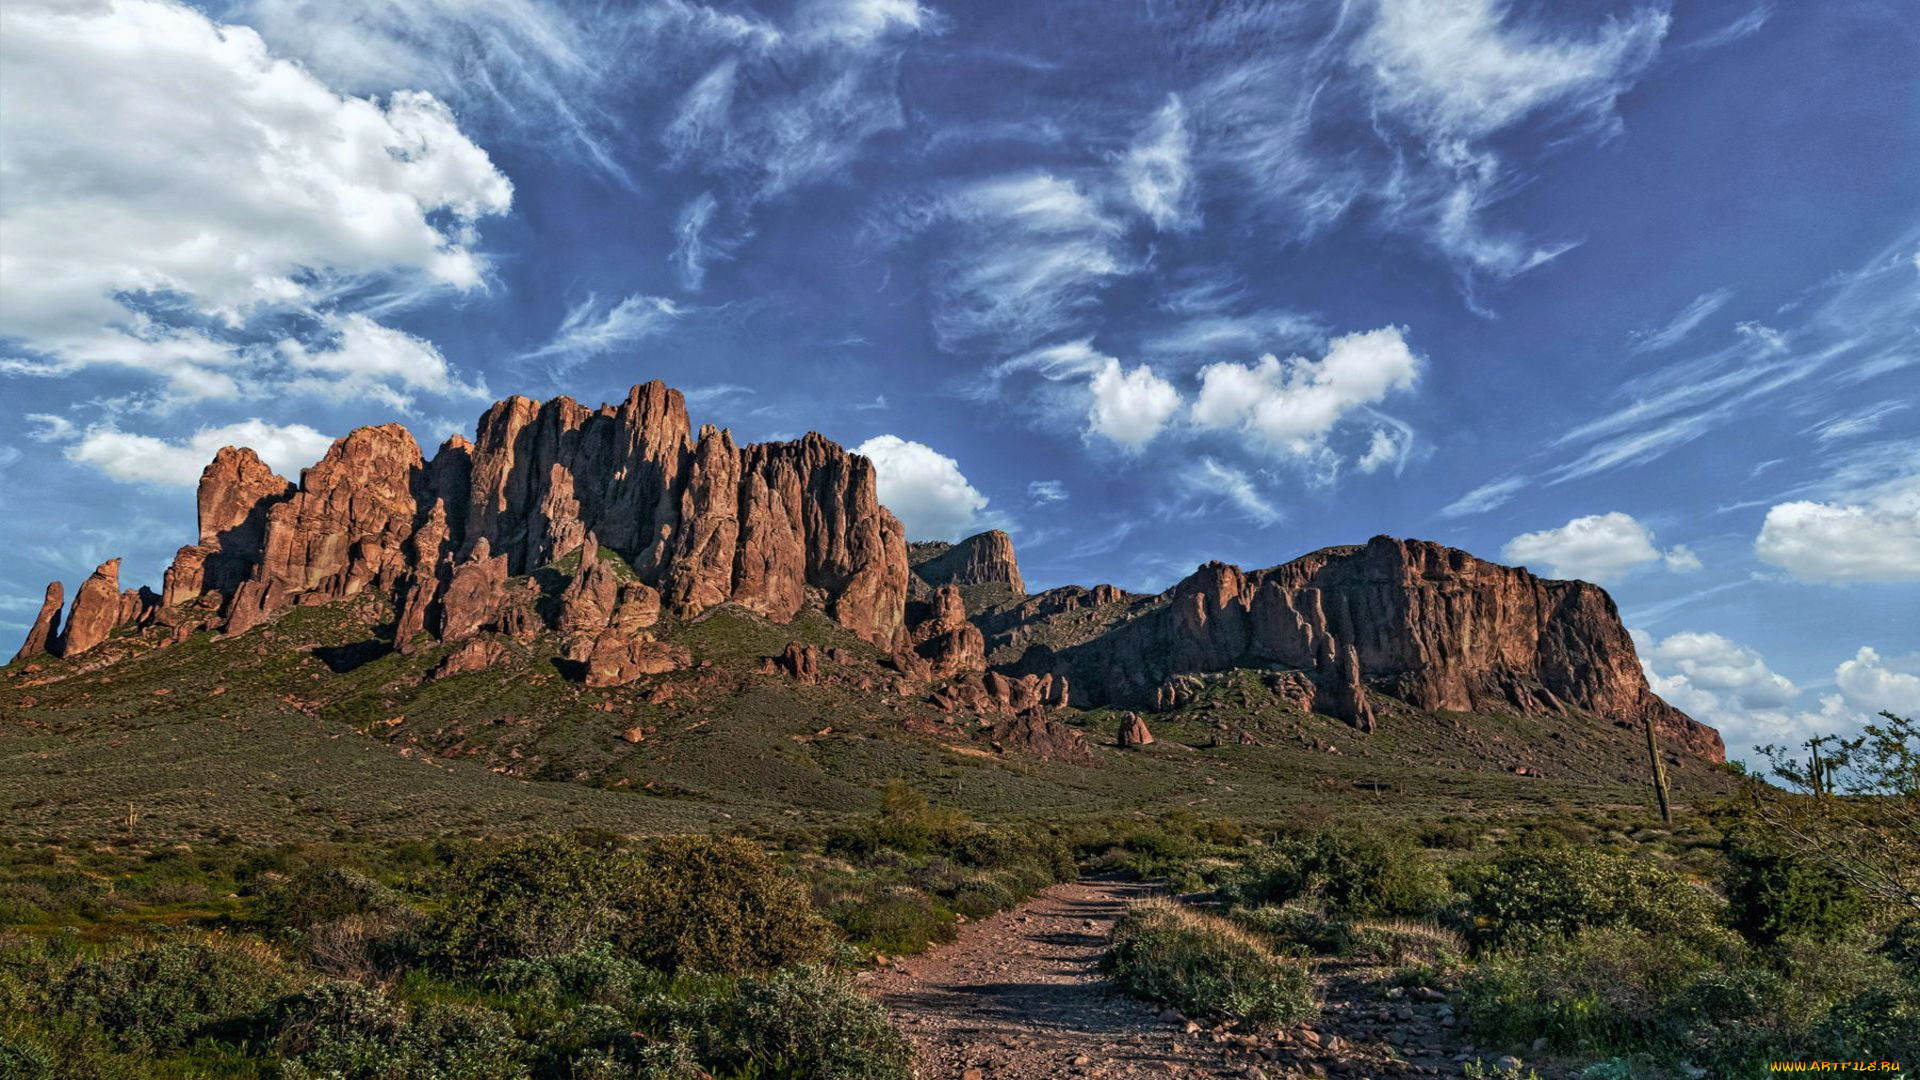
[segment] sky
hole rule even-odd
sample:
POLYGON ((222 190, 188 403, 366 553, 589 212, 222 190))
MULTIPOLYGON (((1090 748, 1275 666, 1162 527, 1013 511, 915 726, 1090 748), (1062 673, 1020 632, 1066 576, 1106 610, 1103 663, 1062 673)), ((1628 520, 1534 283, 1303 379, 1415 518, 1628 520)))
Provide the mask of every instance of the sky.
POLYGON ((693 417, 757 441, 818 431, 876 459, 884 500, 919 540, 1009 530, 1031 588, 1102 582, 1157 592, 1211 558, 1257 567, 1378 534, 1426 538, 1612 591, 1659 693, 1725 733, 1732 753, 1855 727, 1878 709, 1920 713, 1920 18, 1908 0, 1099 2, 378 0, 7 0, 0 21, 0 638, 23 636, 49 578, 73 588, 103 559, 124 555, 123 583, 151 583, 194 530, 193 483, 216 448, 250 444, 289 478, 353 426, 399 420, 430 450, 508 393, 601 402, 656 377, 686 392, 693 417))

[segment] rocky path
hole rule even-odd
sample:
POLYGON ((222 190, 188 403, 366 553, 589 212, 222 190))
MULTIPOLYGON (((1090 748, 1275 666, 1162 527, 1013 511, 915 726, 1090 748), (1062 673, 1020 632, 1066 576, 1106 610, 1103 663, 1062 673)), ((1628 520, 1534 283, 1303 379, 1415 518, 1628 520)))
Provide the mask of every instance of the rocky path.
POLYGON ((1444 1001, 1396 998, 1342 972, 1319 972, 1325 1012, 1314 1024, 1258 1037, 1208 1029, 1146 1002, 1111 992, 1097 970, 1110 925, 1128 903, 1152 894, 1148 885, 1091 879, 1053 887, 1022 907, 961 928, 957 942, 862 975, 866 990, 887 1006, 918 1052, 922 1080, 1011 1080, 1064 1077, 1382 1077, 1460 1075, 1461 1047, 1454 1038, 1444 1001))

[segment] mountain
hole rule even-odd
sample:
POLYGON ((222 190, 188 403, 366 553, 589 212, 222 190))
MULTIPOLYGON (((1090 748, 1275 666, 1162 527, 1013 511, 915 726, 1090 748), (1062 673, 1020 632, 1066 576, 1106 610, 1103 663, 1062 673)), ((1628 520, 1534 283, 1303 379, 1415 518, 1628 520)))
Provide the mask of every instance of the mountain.
MULTIPOLYGON (((427 458, 407 430, 392 424, 354 430, 291 484, 244 447, 221 449, 200 478, 197 542, 180 549, 159 590, 120 588, 118 560, 102 565, 67 605, 55 583, 0 692, 9 708, 100 713, 103 698, 146 688, 219 723, 244 722, 250 709, 350 719, 370 736, 439 754, 479 755, 503 775, 643 783, 642 770, 560 736, 599 713, 625 718, 616 732, 629 745, 662 740, 674 716, 769 718, 759 750, 870 721, 870 732, 1079 765, 1107 762, 1114 715, 1129 746, 1251 747, 1272 743, 1332 754, 1334 737, 1376 763, 1628 783, 1645 768, 1644 727, 1657 730, 1675 767, 1722 761, 1720 737, 1653 695, 1608 594, 1585 582, 1547 580, 1430 542, 1380 537, 1252 571, 1212 562, 1157 596, 1075 585, 1028 594, 1008 534, 990 531, 955 543, 908 544, 898 519, 879 503, 874 464, 813 433, 789 442, 736 445, 729 431, 691 427, 680 393, 650 382, 612 406, 507 398, 427 458), (1188 738, 1150 740, 1137 709, 1188 738), (441 717, 434 732, 392 718, 441 717), (534 744, 498 724, 538 727, 534 744)), ((691 785, 720 783, 710 768, 683 776, 691 785)), ((822 776, 850 765, 809 761, 822 776)))

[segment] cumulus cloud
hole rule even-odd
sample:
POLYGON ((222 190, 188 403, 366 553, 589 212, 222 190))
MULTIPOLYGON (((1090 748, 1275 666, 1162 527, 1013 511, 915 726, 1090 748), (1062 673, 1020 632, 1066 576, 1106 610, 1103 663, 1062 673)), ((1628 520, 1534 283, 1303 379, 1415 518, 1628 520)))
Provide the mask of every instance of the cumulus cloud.
POLYGON ((956 540, 974 531, 989 501, 964 476, 955 460, 925 445, 885 433, 866 440, 853 451, 874 461, 877 472, 880 501, 900 518, 911 540, 956 540))
POLYGON ((293 477, 323 456, 333 440, 304 424, 278 425, 254 419, 223 426, 203 428, 184 440, 170 440, 119 430, 110 426, 91 428, 64 451, 68 459, 95 467, 118 482, 165 487, 193 487, 216 452, 226 446, 250 447, 281 476, 293 477))
POLYGON ((1850 703, 1867 712, 1890 711, 1902 716, 1913 717, 1920 714, 1920 657, 1908 657, 1901 661, 1886 661, 1874 648, 1862 646, 1854 656, 1838 665, 1835 672, 1836 684, 1850 703))
POLYGON ((1157 375, 1150 366, 1143 364, 1126 371, 1117 359, 1109 357, 1094 375, 1089 386, 1092 398, 1088 414, 1089 431, 1105 437, 1129 450, 1138 450, 1160 433, 1182 404, 1181 396, 1171 383, 1157 375))
POLYGON ((1700 632, 1681 632, 1661 640, 1652 652, 1652 658, 1658 666, 1679 671, 1694 687, 1729 695, 1743 705, 1752 708, 1776 707, 1792 701, 1800 691, 1790 680, 1771 671, 1759 654, 1716 633, 1700 632))
POLYGON ((1119 168, 1121 180, 1134 206, 1161 230, 1182 230, 1198 224, 1197 194, 1191 159, 1192 146, 1185 108, 1177 95, 1173 97, 1155 113, 1152 119, 1121 160, 1119 168))
POLYGON ((1764 562, 1783 568, 1799 581, 1815 583, 1920 581, 1920 478, 1909 478, 1885 485, 1859 502, 1792 501, 1770 507, 1755 542, 1755 553, 1764 562))
POLYGON ((1510 563, 1544 566, 1550 578, 1574 578, 1603 583, 1613 580, 1642 565, 1665 561, 1669 568, 1680 571, 1697 569, 1700 563, 1690 550, 1681 545, 1663 554, 1655 545, 1652 531, 1628 514, 1617 511, 1575 518, 1557 528, 1522 534, 1504 544, 1502 555, 1510 563))
POLYGON ((476 221, 508 210, 513 186, 458 126, 447 107, 428 93, 400 90, 382 102, 340 95, 296 64, 275 57, 250 28, 218 25, 194 9, 170 0, 109 0, 85 5, 23 0, 0 11, 0 95, 9 103, 0 126, 0 170, 10 179, 1 218, 0 274, 8 301, 0 309, 0 337, 16 338, 30 355, 14 358, 10 370, 60 375, 99 365, 136 369, 157 376, 176 399, 285 392, 272 375, 279 353, 249 348, 243 333, 255 315, 298 312, 325 338, 342 331, 321 309, 354 283, 405 277, 463 291, 481 285, 486 263, 473 247, 476 221))
POLYGON ((1202 428, 1239 431, 1270 451, 1313 457, 1324 449, 1326 436, 1352 411, 1377 403, 1393 392, 1411 388, 1422 369, 1422 359, 1407 346, 1401 328, 1387 327, 1333 339, 1324 357, 1316 361, 1295 355, 1283 361, 1270 354, 1251 366, 1222 362, 1201 369, 1201 389, 1191 408, 1192 420, 1202 428))

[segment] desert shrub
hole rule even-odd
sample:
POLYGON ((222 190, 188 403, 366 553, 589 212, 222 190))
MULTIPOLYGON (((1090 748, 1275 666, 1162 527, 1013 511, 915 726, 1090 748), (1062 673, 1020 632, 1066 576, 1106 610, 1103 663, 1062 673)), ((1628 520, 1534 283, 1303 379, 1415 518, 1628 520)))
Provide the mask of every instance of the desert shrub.
POLYGON ((803 968, 780 971, 765 979, 742 980, 730 1033, 732 1065, 744 1071, 755 1065, 769 1074, 837 1080, 911 1080, 913 1058, 908 1044, 888 1020, 885 1009, 858 992, 846 978, 821 969, 803 968))
POLYGON ((1668 1008, 1706 970, 1712 970, 1712 962, 1673 939, 1663 939, 1615 926, 1581 931, 1568 937, 1543 939, 1529 948, 1495 952, 1487 956, 1462 979, 1461 1009, 1474 1032, 1494 1042, 1524 1042, 1543 1036, 1559 1049, 1597 1051, 1632 1048, 1677 1038, 1680 1033, 1668 1008))
POLYGON ((818 960, 827 954, 833 941, 830 927, 814 909, 803 886, 783 872, 761 849, 744 839, 691 836, 657 840, 644 851, 628 903, 629 912, 619 940, 631 955, 651 966, 670 971, 689 969, 714 972, 745 973, 818 960))
POLYGON ((1450 970, 1461 966, 1466 954, 1465 944, 1455 932, 1433 923, 1407 920, 1375 921, 1352 921, 1331 917, 1305 906, 1293 904, 1233 910, 1228 917, 1236 924, 1266 938, 1279 950, 1302 955, 1331 955, 1394 967, 1413 965, 1436 970, 1450 970))
POLYGON ((20 1080, 52 1080, 56 1075, 57 1056, 52 1050, 22 1035, 0 1029, 0 1076, 20 1080))
POLYGON ((634 875, 609 856, 567 840, 545 838, 520 842, 474 862, 455 877, 458 884, 424 932, 434 955, 454 971, 474 972, 501 960, 558 955, 608 940, 627 915, 626 891, 634 875))
POLYGON ((409 1010, 383 992, 354 982, 329 980, 277 1001, 271 1013, 277 1048, 287 1063, 282 1072, 292 1080, 347 1075, 362 1080, 495 1080, 524 1075, 520 1062, 527 1052, 502 1014, 478 1006, 429 1002, 409 1010))
POLYGON ((952 941, 956 935, 953 913, 935 898, 911 887, 894 887, 840 901, 829 910, 829 917, 840 927, 853 945, 867 950, 895 954, 920 952, 931 944, 952 941))
POLYGON ((1397 834, 1343 830, 1324 830, 1305 839, 1281 841, 1248 862, 1244 875, 1223 885, 1221 893, 1230 902, 1250 906, 1287 902, 1309 893, 1318 894, 1331 914, 1358 917, 1431 915, 1450 899, 1446 879, 1418 847, 1397 834))
POLYGON ((337 866, 309 866, 267 882, 259 888, 252 915, 253 921, 268 935, 294 935, 321 924, 356 916, 379 916, 393 914, 405 905, 399 896, 390 889, 355 869, 337 866))
POLYGON ((990 876, 982 876, 970 880, 955 890, 949 901, 953 910, 969 919, 978 920, 1011 906, 1018 900, 1014 892, 990 876))
POLYGON ((1531 937, 1572 934, 1590 928, 1624 927, 1663 937, 1675 937, 1709 953, 1725 952, 1733 940, 1720 924, 1720 912, 1712 895, 1675 873, 1623 855, 1587 849, 1547 848, 1512 852, 1464 874, 1472 938, 1482 947, 1496 947, 1531 937))
POLYGON ((129 952, 79 960, 51 993, 53 1008, 69 1019, 107 1031, 121 1048, 137 1053, 163 1053, 180 1049, 199 1037, 241 1023, 285 989, 288 979, 260 950, 228 942, 184 941, 146 945, 129 952))
POLYGON ((1302 964, 1277 956, 1255 937, 1227 921, 1167 902, 1151 901, 1133 906, 1117 922, 1102 967, 1122 990, 1169 1003, 1192 1016, 1222 1018, 1257 1028, 1271 1028, 1305 1018, 1315 1010, 1311 978, 1302 964))
POLYGON ((1826 939, 1862 922, 1868 913, 1866 899, 1842 877, 1749 835, 1736 835, 1728 845, 1725 887, 1733 927, 1755 944, 1770 945, 1791 934, 1826 939))

